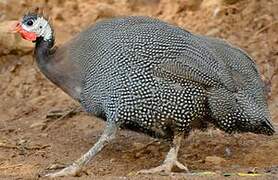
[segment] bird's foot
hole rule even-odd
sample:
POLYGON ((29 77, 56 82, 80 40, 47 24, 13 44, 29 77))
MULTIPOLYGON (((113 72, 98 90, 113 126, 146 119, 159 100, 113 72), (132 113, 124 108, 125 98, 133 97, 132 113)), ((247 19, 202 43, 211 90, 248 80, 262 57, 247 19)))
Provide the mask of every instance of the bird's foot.
POLYGON ((176 167, 180 170, 179 171, 189 172, 188 168, 184 165, 178 161, 176 160, 170 160, 172 161, 167 161, 165 162, 161 165, 160 166, 149 169, 144 169, 137 172, 137 174, 157 174, 155 173, 170 175, 173 171, 174 167, 176 167))
POLYGON ((99 139, 90 150, 69 166, 55 173, 50 173, 46 175, 46 177, 55 178, 55 177, 68 176, 78 176, 82 172, 82 168, 94 157, 95 157, 97 153, 101 151, 111 140, 115 138, 117 127, 113 120, 109 123, 108 123, 103 133, 99 139))
POLYGON ((69 166, 59 171, 54 173, 50 173, 45 175, 46 177, 53 178, 65 176, 78 176, 81 172, 82 169, 81 168, 78 164, 74 163, 69 166))

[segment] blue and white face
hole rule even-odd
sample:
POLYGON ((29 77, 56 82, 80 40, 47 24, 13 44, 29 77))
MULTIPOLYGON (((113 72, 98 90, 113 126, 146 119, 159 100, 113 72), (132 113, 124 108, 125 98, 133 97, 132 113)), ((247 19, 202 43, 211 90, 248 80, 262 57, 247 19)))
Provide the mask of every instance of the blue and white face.
POLYGON ((39 15, 35 14, 28 14, 23 17, 23 19, 17 25, 15 30, 25 39, 31 41, 37 41, 35 40, 39 37, 43 37, 44 40, 47 41, 51 39, 52 37, 52 30, 48 22, 44 17, 40 17, 39 15))

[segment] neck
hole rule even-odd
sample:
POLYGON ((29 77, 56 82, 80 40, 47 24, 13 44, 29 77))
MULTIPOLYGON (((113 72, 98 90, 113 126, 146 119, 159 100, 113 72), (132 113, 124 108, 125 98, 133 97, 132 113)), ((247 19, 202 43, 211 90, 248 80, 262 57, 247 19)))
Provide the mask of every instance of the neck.
POLYGON ((50 72, 52 68, 51 67, 53 63, 52 60, 54 55, 55 49, 53 48, 54 44, 54 39, 46 40, 43 39, 45 38, 40 37, 36 39, 35 50, 34 54, 36 59, 37 64, 39 68, 46 77, 52 81, 53 81, 53 77, 51 77, 52 72, 50 72))
POLYGON ((44 38, 40 37, 38 38, 37 38, 35 46, 35 55, 37 62, 40 67, 43 66, 48 63, 48 58, 51 56, 53 49, 52 49, 54 45, 54 38, 52 38, 49 40, 44 40, 44 38))
POLYGON ((44 38, 39 38, 36 40, 35 55, 38 66, 41 71, 48 79, 59 87, 68 94, 75 99, 79 101, 80 97, 81 81, 79 77, 80 76, 80 72, 77 66, 68 59, 68 54, 67 48, 53 48, 54 44, 54 38, 48 40, 44 40, 44 38))

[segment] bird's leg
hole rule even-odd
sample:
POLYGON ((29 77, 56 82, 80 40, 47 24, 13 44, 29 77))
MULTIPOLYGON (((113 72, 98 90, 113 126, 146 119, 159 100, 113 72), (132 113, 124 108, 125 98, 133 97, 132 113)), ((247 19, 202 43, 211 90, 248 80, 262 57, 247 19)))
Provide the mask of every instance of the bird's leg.
POLYGON ((55 173, 52 173, 45 175, 52 178, 56 177, 65 176, 75 176, 79 174, 84 166, 99 152, 113 139, 114 139, 116 134, 117 128, 116 124, 112 122, 108 123, 103 133, 99 139, 90 150, 79 159, 73 163, 69 166, 55 173))
POLYGON ((162 165, 159 166, 154 168, 143 170, 139 171, 138 174, 148 174, 159 173, 163 173, 170 174, 172 171, 173 167, 177 167, 181 170, 188 172, 188 168, 178 161, 177 158, 178 153, 180 146, 181 141, 184 135, 182 134, 177 134, 176 136, 175 134, 173 141, 172 146, 169 151, 162 165))

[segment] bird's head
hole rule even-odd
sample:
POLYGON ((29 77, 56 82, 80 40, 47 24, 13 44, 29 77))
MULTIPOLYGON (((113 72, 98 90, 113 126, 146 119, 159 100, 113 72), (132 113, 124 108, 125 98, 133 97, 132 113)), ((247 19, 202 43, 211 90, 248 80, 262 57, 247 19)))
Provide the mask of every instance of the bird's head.
POLYGON ((15 27, 14 30, 15 31, 21 35, 22 37, 23 38, 30 41, 36 42, 38 38, 42 38, 44 41, 48 41, 52 39, 53 37, 53 32, 51 27, 48 21, 44 16, 37 13, 29 13, 25 15, 24 15, 21 21, 18 22, 15 27))

